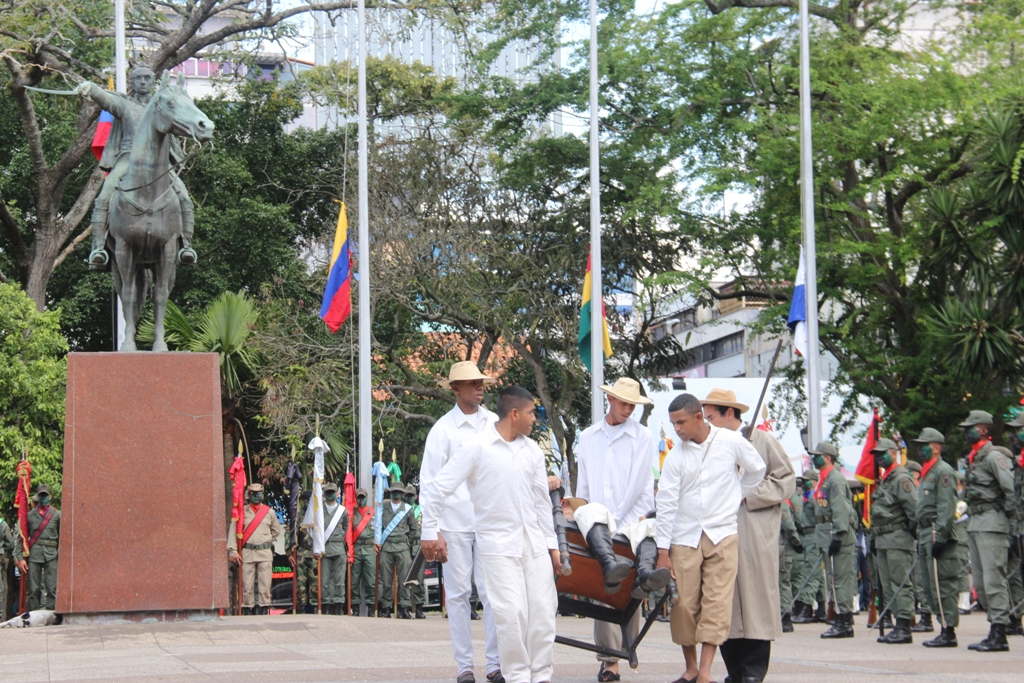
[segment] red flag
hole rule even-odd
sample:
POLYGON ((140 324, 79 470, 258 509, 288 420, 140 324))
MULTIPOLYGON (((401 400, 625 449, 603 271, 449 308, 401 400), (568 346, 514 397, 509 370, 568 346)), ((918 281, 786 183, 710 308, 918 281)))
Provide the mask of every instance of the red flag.
POLYGON ((353 518, 356 500, 355 489, 355 478, 353 473, 350 472, 346 474, 343 485, 344 504, 348 515, 348 526, 346 530, 346 543, 348 550, 349 563, 354 563, 354 539, 353 518))
POLYGON ((865 494, 863 510, 863 521, 866 528, 870 528, 870 510, 871 492, 878 479, 878 472, 872 450, 879 441, 880 416, 877 408, 873 408, 873 415, 872 420, 855 474, 856 479, 862 482, 865 488, 865 494))
POLYGON ((244 517, 245 491, 247 484, 243 458, 239 455, 235 459, 228 473, 230 478, 234 483, 232 498, 232 522, 236 522, 236 539, 242 539, 244 532, 244 517))
POLYGON ((91 146, 92 151, 97 160, 100 160, 102 156, 111 131, 114 120, 113 115, 104 110, 100 115, 97 126, 91 146))
POLYGON ((21 552, 16 559, 20 559, 28 554, 29 550, 28 543, 29 533, 27 515, 31 506, 30 497, 31 478, 32 468, 28 460, 24 459, 18 462, 16 467, 17 487, 14 506, 17 510, 18 522, 22 544, 21 552))

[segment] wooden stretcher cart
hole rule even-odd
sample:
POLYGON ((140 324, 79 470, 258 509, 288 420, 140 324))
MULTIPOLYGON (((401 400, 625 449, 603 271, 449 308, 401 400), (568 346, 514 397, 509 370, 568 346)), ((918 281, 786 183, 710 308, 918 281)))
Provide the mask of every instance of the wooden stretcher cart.
MULTIPOLYGON (((630 597, 636 570, 632 569, 616 594, 609 594, 605 591, 603 574, 598 562, 591 554, 584 539, 575 522, 564 521, 565 537, 568 547, 572 569, 571 575, 557 577, 556 586, 560 614, 564 616, 576 615, 616 624, 620 627, 622 635, 622 650, 616 650, 568 637, 556 635, 555 642, 604 655, 626 660, 634 670, 638 665, 636 650, 665 604, 670 592, 667 590, 641 626, 635 641, 630 641, 627 625, 643 602, 630 597), (591 602, 579 598, 588 598, 591 602)), ((633 562, 635 558, 627 538, 617 533, 612 539, 616 554, 633 562)))

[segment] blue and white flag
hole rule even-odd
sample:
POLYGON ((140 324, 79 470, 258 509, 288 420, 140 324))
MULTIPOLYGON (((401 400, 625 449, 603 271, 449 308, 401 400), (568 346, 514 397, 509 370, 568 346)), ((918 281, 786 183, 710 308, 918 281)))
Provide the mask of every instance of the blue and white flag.
POLYGON ((806 356, 808 345, 808 338, 806 324, 807 314, 805 256, 803 247, 801 247, 799 265, 788 318, 788 325, 793 335, 796 352, 802 356, 806 356))

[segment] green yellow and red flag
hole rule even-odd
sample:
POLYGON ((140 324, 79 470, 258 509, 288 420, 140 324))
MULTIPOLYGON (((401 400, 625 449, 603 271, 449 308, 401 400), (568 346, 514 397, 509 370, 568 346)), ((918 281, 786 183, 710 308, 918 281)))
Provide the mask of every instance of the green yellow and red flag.
MULTIPOLYGON (((582 294, 582 300, 578 338, 578 348, 581 359, 588 370, 592 370, 591 340, 590 336, 592 329, 591 317, 592 303, 591 299, 593 286, 591 267, 591 259, 589 254, 587 264, 582 294)), ((612 355, 612 348, 604 304, 602 300, 601 305, 601 312, 603 344, 603 353, 605 359, 612 355)))

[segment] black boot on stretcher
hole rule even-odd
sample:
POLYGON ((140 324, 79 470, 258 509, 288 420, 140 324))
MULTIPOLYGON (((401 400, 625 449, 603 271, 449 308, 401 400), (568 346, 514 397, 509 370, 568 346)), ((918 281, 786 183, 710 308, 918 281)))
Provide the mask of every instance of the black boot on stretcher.
POLYGON ((669 569, 665 568, 656 569, 658 550, 655 540, 649 537, 641 542, 637 548, 636 555, 636 572, 634 584, 630 597, 641 601, 649 592, 661 590, 666 587, 671 579, 671 573, 669 569))
POLYGON ((612 536, 606 524, 594 524, 586 537, 587 544, 592 554, 601 566, 604 579, 606 592, 610 594, 617 593, 621 586, 621 582, 627 577, 632 567, 632 563, 628 560, 615 554, 613 546, 612 536))

